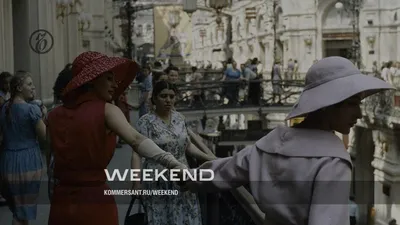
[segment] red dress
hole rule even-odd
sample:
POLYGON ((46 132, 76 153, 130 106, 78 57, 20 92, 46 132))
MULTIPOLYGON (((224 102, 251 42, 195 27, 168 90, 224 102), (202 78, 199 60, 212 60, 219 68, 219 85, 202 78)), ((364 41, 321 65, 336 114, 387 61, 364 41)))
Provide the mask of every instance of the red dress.
POLYGON ((104 190, 109 190, 106 180, 106 176, 104 170, 111 160, 116 146, 116 136, 106 130, 105 123, 105 102, 90 94, 81 95, 73 104, 58 107, 51 111, 48 116, 48 130, 50 134, 51 143, 51 147, 54 153, 54 160, 55 164, 54 173, 55 178, 59 180, 59 184, 55 188, 53 196, 48 225, 85 225, 89 224, 104 225, 118 225, 118 216, 117 207, 113 196, 104 195, 104 190))

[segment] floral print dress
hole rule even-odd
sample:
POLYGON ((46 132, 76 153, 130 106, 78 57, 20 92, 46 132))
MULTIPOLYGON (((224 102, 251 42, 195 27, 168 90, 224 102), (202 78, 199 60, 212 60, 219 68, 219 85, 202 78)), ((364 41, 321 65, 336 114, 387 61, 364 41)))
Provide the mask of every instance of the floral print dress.
MULTIPOLYGON (((142 196, 143 203, 148 219, 148 225, 202 225, 202 220, 199 201, 197 195, 193 193, 178 191, 178 195, 168 195, 160 196, 152 195, 142 196)), ((139 119, 137 126, 139 132, 143 135, 151 139, 162 149, 172 154, 180 162, 188 165, 185 152, 189 144, 189 138, 184 117, 178 112, 172 110, 170 124, 166 123, 162 120, 153 112, 148 113, 139 119)), ((142 182, 142 188, 145 190, 179 190, 179 186, 175 182, 160 180, 154 181, 142 182)), ((144 159, 141 169, 158 169, 159 171, 167 169, 150 159, 144 159)), ((166 173, 165 178, 170 176, 166 173)))

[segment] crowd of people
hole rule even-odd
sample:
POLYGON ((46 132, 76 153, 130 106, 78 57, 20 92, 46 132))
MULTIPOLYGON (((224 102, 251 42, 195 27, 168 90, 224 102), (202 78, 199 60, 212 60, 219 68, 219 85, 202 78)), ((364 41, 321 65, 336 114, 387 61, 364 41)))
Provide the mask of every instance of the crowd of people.
MULTIPOLYGON (((185 117, 174 108, 179 95, 176 85, 179 78, 179 69, 172 65, 164 69, 159 63, 141 68, 134 62, 125 58, 109 57, 97 52, 84 52, 60 73, 54 87, 54 104, 49 111, 41 101, 34 101, 36 96, 32 76, 27 71, 18 71, 11 76, 0 75, 1 99, 0 123, 2 139, 0 160, 1 192, 13 215, 13 225, 25 225, 37 217, 37 200, 44 166, 48 168, 50 178, 49 195, 51 203, 48 225, 84 225, 88 224, 119 225, 117 205, 113 196, 104 195, 104 190, 109 190, 104 170, 109 163, 117 146, 117 136, 132 148, 132 168, 149 169, 189 169, 188 157, 193 157, 202 163, 199 169, 210 169, 214 171, 214 181, 203 182, 186 180, 182 182, 164 181, 134 183, 134 189, 180 189, 178 196, 141 196, 149 225, 202 225, 201 212, 197 192, 217 192, 247 185, 261 210, 265 213, 265 223, 293 224, 306 223, 310 225, 326 224, 326 220, 335 225, 349 224, 350 219, 348 205, 352 165, 350 157, 341 141, 332 131, 348 134, 351 128, 361 116, 360 104, 362 99, 377 92, 392 89, 390 85, 379 79, 363 75, 349 60, 339 57, 324 58, 312 65, 306 76, 306 87, 287 119, 306 117, 302 122, 291 127, 279 126, 253 145, 242 150, 231 157, 216 159, 197 148, 190 140, 185 117), (140 80, 140 106, 128 106, 125 93, 136 76, 140 80), (133 127, 129 122, 129 107, 139 108, 140 117, 133 127), (42 150, 46 155, 46 165, 42 164, 42 150), (310 182, 280 182, 284 181, 314 181, 310 182)), ((227 64, 223 79, 237 79, 242 72, 249 77, 256 77, 255 60, 239 71, 234 61, 227 64)), ((231 86, 227 93, 234 102, 236 93, 231 86)))
POLYGON ((375 60, 373 63, 372 71, 374 76, 383 80, 393 85, 400 85, 400 62, 396 62, 390 61, 386 62, 382 62, 380 69, 378 65, 378 64, 375 60))
MULTIPOLYGON (((190 108, 206 107, 205 101, 217 101, 219 105, 239 106, 248 105, 252 105, 259 106, 263 101, 263 84, 262 65, 258 58, 249 59, 244 63, 239 66, 236 61, 230 58, 222 63, 223 67, 221 71, 209 75, 210 71, 206 70, 201 71, 195 66, 190 67, 190 72, 183 71, 183 69, 173 65, 164 66, 159 62, 155 62, 154 65, 147 64, 142 67, 141 75, 138 80, 141 92, 140 105, 139 109, 140 111, 139 116, 143 116, 148 109, 147 104, 142 104, 145 99, 149 99, 149 95, 151 88, 151 80, 154 74, 157 76, 163 76, 171 82, 177 84, 178 88, 185 86, 187 91, 180 92, 178 98, 183 101, 188 102, 187 106, 190 108), (214 81, 220 83, 212 83, 215 85, 210 85, 207 81, 214 81)), ((297 61, 290 60, 287 69, 283 69, 279 60, 276 60, 273 72, 271 75, 273 87, 273 102, 276 104, 282 104, 281 99, 283 92, 282 82, 285 79, 298 79, 298 66, 297 61)))

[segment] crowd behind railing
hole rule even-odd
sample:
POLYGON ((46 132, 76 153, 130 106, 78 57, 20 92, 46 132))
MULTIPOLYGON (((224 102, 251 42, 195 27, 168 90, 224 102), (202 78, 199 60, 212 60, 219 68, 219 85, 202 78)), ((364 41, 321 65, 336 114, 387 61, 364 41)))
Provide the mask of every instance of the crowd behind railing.
POLYGON ((176 102, 176 107, 182 109, 199 109, 221 107, 265 106, 276 105, 293 104, 293 99, 290 103, 286 100, 295 98, 301 91, 304 84, 304 80, 299 80, 298 72, 287 70, 282 73, 279 60, 276 63, 270 77, 266 76, 259 71, 257 67, 260 62, 256 58, 238 68, 235 60, 227 61, 222 70, 200 70, 192 65, 187 71, 187 67, 182 68, 172 65, 164 66, 158 62, 151 66, 147 65, 143 66, 142 70, 137 79, 139 90, 139 110, 145 112, 149 109, 144 103, 148 98, 154 83, 161 80, 167 80, 177 86, 179 90, 176 102))
POLYGON ((374 61, 372 67, 372 75, 379 78, 384 80, 392 85, 397 88, 400 87, 400 62, 393 61, 383 62, 379 66, 377 61, 374 61))

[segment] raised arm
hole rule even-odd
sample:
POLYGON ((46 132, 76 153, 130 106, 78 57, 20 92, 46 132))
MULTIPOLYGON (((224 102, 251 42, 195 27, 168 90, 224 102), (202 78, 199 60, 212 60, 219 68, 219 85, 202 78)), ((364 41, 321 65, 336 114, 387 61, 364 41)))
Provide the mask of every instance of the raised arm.
POLYGON ((190 156, 195 157, 193 158, 203 161, 215 160, 213 159, 217 158, 209 155, 208 155, 199 149, 192 143, 189 140, 189 144, 186 150, 187 154, 190 156))
POLYGON ((207 162, 201 165, 197 170, 198 173, 200 169, 211 169, 214 173, 214 179, 211 181, 204 181, 202 182, 198 181, 194 182, 188 181, 187 184, 187 188, 192 191, 198 191, 215 192, 221 190, 226 190, 236 188, 248 183, 249 181, 249 172, 250 158, 251 152, 256 148, 253 146, 244 149, 240 151, 232 157, 222 158, 207 162))
POLYGON ((121 110, 116 106, 110 103, 106 103, 105 110, 105 119, 106 125, 110 130, 114 132, 119 136, 127 143, 131 146, 133 150, 143 157, 150 158, 154 160, 167 168, 172 169, 172 168, 183 169, 187 167, 175 159, 170 153, 166 152, 161 149, 151 140, 147 138, 139 133, 129 124, 121 110))
POLYGON ((322 224, 339 225, 349 224, 349 208, 348 204, 349 200, 351 183, 351 169, 349 163, 341 159, 335 158, 325 164, 320 170, 316 177, 314 183, 312 199, 309 215, 308 225, 320 225, 322 224))

